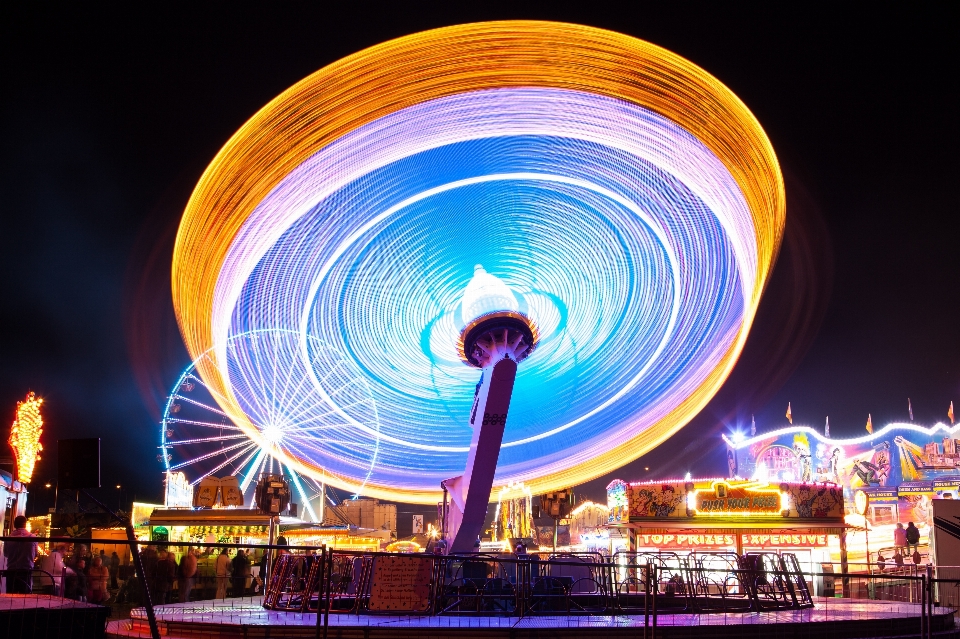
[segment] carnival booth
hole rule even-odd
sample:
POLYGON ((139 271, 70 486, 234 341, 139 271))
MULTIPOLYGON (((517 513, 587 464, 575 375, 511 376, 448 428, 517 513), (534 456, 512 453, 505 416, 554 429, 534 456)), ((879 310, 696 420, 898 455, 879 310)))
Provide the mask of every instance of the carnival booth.
POLYGON ((794 554, 804 571, 817 572, 832 562, 830 550, 831 542, 839 549, 840 570, 846 571, 844 503, 841 487, 830 483, 811 484, 722 479, 701 479, 632 483, 616 480, 607 486, 611 550, 614 557, 646 552, 657 553, 670 552, 682 557, 695 553, 718 552, 735 552, 740 555, 755 552, 788 552, 794 554))
MULTIPOLYGON (((149 540, 155 542, 192 542, 199 545, 206 543, 235 543, 243 545, 258 545, 267 543, 271 516, 252 509, 207 509, 201 510, 155 509, 149 517, 150 536, 149 540)), ((280 524, 303 524, 299 519, 282 517, 280 524)))
MULTIPOLYGON (((231 543, 253 548, 268 543, 270 516, 256 510, 244 509, 207 509, 203 510, 157 509, 151 513, 148 526, 150 531, 149 537, 143 540, 161 544, 165 542, 184 542, 193 543, 202 548, 204 544, 217 543, 231 543)), ((390 541, 390 531, 378 531, 345 527, 325 527, 313 526, 296 518, 280 517, 279 530, 293 546, 326 546, 344 550, 377 551, 390 541)), ((172 549, 179 557, 184 549, 172 549)))

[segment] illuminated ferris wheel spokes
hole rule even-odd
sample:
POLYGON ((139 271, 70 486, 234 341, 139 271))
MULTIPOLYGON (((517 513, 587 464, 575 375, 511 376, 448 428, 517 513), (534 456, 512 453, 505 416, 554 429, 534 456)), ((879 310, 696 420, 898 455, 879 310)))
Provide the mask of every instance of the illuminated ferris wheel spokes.
POLYGON ((379 432, 376 404, 365 381, 355 373, 340 354, 314 339, 310 343, 311 362, 305 364, 295 357, 284 361, 276 356, 298 352, 292 347, 300 335, 288 330, 250 331, 228 339, 226 351, 226 371, 232 390, 252 427, 257 430, 259 444, 220 408, 224 400, 197 373, 198 365, 213 365, 210 352, 203 354, 181 375, 168 399, 161 425, 160 459, 167 471, 183 471, 192 486, 209 476, 237 475, 246 502, 251 502, 256 479, 263 473, 285 474, 307 517, 320 522, 317 505, 325 499, 324 466, 308 476, 280 461, 287 455, 299 457, 309 450, 312 457, 343 463, 369 477, 376 463, 378 444, 375 434, 379 432), (310 365, 320 381, 320 389, 311 381, 305 366, 310 365))
POLYGON ((361 468, 364 478, 357 490, 362 489, 377 462, 379 447, 379 421, 376 403, 365 379, 339 351, 322 341, 307 336, 307 358, 301 357, 301 333, 285 330, 264 330, 249 332, 232 338, 228 349, 227 368, 231 389, 248 418, 255 424, 263 441, 279 451, 278 459, 314 459, 316 475, 329 471, 336 475, 348 467, 352 476, 361 468))

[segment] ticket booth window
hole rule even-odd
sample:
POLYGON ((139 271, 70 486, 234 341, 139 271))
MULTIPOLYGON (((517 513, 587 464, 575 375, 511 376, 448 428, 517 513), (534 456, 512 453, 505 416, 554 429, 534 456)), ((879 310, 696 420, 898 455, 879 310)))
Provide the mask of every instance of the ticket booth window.
POLYGON ((893 506, 875 506, 871 508, 872 512, 871 520, 874 525, 879 525, 892 524, 896 522, 896 514, 893 506))

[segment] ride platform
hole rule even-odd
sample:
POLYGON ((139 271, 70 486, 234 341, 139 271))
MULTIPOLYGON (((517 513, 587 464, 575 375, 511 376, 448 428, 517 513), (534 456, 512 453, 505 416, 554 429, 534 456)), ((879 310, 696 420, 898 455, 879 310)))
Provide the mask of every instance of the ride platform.
MULTIPOLYGON (((271 637, 326 637, 340 639, 439 639, 467 637, 477 639, 508 637, 512 639, 646 637, 661 639, 691 639, 727 637, 767 637, 781 639, 847 639, 874 637, 920 637, 922 610, 920 604, 818 598, 813 608, 786 611, 709 614, 658 614, 655 629, 651 618, 646 621, 643 615, 571 615, 499 616, 433 615, 429 616, 331 613, 325 635, 321 614, 319 630, 315 613, 269 611, 262 607, 260 598, 239 598, 157 606, 155 610, 161 633, 167 639, 257 639, 271 637)), ((132 609, 130 619, 109 622, 106 636, 116 638, 151 637, 145 609, 132 609)), ((934 607, 930 620, 933 637, 960 637, 951 608, 934 607)))

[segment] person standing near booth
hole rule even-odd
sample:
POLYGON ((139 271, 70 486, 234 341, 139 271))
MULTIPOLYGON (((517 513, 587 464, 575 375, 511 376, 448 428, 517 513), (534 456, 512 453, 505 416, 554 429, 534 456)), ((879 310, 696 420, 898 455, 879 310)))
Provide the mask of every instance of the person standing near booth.
POLYGON ((191 546, 181 559, 180 566, 180 581, 179 585, 180 591, 180 602, 183 603, 189 602, 191 593, 195 582, 197 571, 197 558, 191 546))
POLYGON ((220 554, 217 558, 215 564, 215 570, 217 585, 215 599, 226 599, 227 585, 230 572, 231 561, 229 557, 227 548, 222 548, 220 554))
MULTIPOLYGON (((4 543, 3 552, 4 556, 7 560, 7 572, 6 593, 11 594, 30 594, 32 590, 32 572, 38 552, 38 543, 24 540, 12 540, 4 543)), ((10 536, 15 537, 34 538, 32 534, 26 530, 27 522, 25 516, 17 516, 14 520, 14 530, 10 536)))
POLYGON ((116 551, 113 551, 109 561, 110 587, 115 589, 118 588, 118 575, 120 563, 120 558, 116 551))
POLYGON ((250 567, 250 563, 243 550, 238 548, 236 555, 232 561, 233 597, 242 597, 246 587, 246 578, 250 567))
POLYGON ((54 594, 58 596, 65 596, 66 581, 75 580, 74 570, 66 565, 65 559, 67 555, 67 547, 65 543, 59 543, 51 555, 49 564, 50 568, 49 572, 53 575, 54 587, 55 589, 54 594))
POLYGON ((103 604, 109 597, 107 585, 109 580, 109 569, 103 565, 103 555, 93 557, 92 565, 88 571, 88 602, 96 604, 103 604))
POLYGON ((153 598, 156 605, 171 603, 171 594, 177 570, 175 559, 172 553, 165 551, 158 551, 159 558, 156 567, 156 580, 157 590, 153 598))

